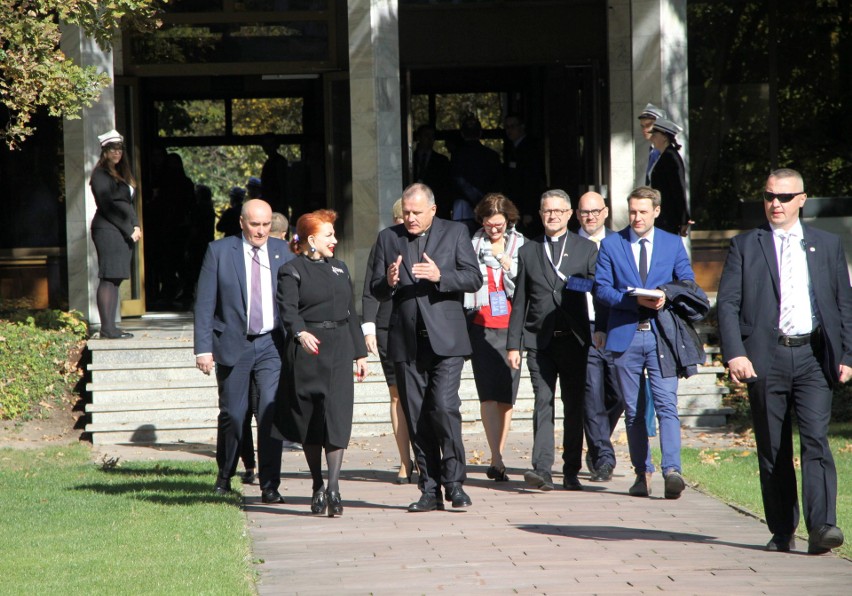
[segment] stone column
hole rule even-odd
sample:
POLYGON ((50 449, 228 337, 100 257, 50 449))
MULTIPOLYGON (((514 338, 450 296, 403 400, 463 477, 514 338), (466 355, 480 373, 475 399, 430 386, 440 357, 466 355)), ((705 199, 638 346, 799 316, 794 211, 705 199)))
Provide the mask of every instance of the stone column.
MULTIPOLYGON (((100 323, 95 297, 98 280, 97 254, 90 238, 89 226, 96 210, 94 199, 89 184, 89 179, 100 154, 100 147, 97 136, 115 127, 114 100, 114 88, 110 86, 103 90, 98 102, 89 108, 84 108, 79 119, 64 119, 64 162, 65 176, 67 255, 69 307, 81 311, 92 326, 100 323)), ((82 67, 93 66, 113 78, 113 67, 112 54, 102 51, 94 40, 88 38, 78 27, 68 26, 62 29, 61 50, 74 62, 82 67)))
POLYGON ((608 20, 609 88, 610 123, 610 182, 608 195, 611 217, 611 227, 616 230, 621 229, 628 224, 626 199, 634 184, 634 171, 636 167, 635 146, 636 122, 633 115, 633 74, 632 49, 631 0, 611 0, 609 4, 608 20))
POLYGON ((349 219, 352 223, 349 266, 355 281, 356 294, 360 295, 367 258, 378 232, 391 223, 391 210, 402 189, 402 157, 398 24, 398 0, 350 0, 348 4, 352 163, 352 213, 349 219))
POLYGON ((684 128, 677 141, 683 146, 680 153, 684 160, 687 174, 687 190, 689 169, 688 76, 686 25, 686 0, 634 0, 632 13, 634 94, 633 108, 634 128, 637 141, 635 174, 637 183, 644 183, 645 171, 647 164, 647 143, 643 141, 636 119, 646 103, 650 102, 663 108, 668 112, 669 118, 684 128))
POLYGON ((614 228, 619 229, 627 225, 627 196, 633 187, 644 184, 648 145, 640 131, 637 117, 649 101, 667 110, 671 119, 683 127, 684 131, 677 139, 684 146, 680 151, 687 169, 687 187, 689 170, 688 147, 689 132, 688 119, 688 83, 686 21, 686 0, 610 0, 608 17, 609 70, 610 74, 611 172, 611 207, 614 228))

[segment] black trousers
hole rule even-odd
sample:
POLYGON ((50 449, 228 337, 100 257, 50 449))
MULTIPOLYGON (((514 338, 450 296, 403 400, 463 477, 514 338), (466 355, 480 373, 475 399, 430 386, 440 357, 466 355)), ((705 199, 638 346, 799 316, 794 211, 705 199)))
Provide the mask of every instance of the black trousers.
POLYGON ((813 531, 825 524, 836 525, 837 474, 827 437, 828 426, 831 413, 832 391, 820 365, 819 354, 821 347, 818 342, 815 346, 786 347, 779 345, 774 348, 776 352, 772 370, 749 386, 749 397, 758 453, 762 495, 767 524, 772 534, 793 534, 799 524, 799 509, 793 448, 791 412, 795 412, 798 424, 801 447, 802 499, 807 530, 813 531))
POLYGON ((554 462, 555 440, 554 436, 555 414, 555 386, 558 378, 564 410, 563 431, 563 474, 576 475, 582 467, 582 449, 584 429, 584 411, 585 379, 588 348, 582 346, 572 333, 553 338, 545 350, 527 350, 527 362, 535 397, 535 403, 533 417, 534 437, 532 457, 532 465, 535 470, 550 472, 554 462))
POLYGON ((465 453, 462 439, 459 388, 464 359, 460 357, 444 357, 433 354, 427 338, 418 338, 418 357, 416 362, 395 362, 395 371, 397 383, 419 472, 419 489, 424 492, 433 492, 441 498, 440 489, 454 483, 462 483, 466 480, 465 453))
POLYGON ((251 342, 235 365, 230 367, 221 365, 216 366, 219 397, 219 409, 216 456, 220 477, 229 479, 235 474, 242 444, 243 426, 249 411, 249 384, 253 373, 257 385, 258 397, 256 413, 258 424, 257 434, 260 486, 262 490, 278 489, 280 482, 282 440, 272 438, 275 401, 281 370, 281 355, 274 334, 270 333, 259 337, 251 342))
POLYGON ((610 437, 624 410, 624 401, 621 396, 617 385, 611 353, 590 346, 587 359, 584 402, 585 419, 584 426, 585 435, 589 456, 595 468, 599 468, 604 464, 616 465, 616 458, 610 437))

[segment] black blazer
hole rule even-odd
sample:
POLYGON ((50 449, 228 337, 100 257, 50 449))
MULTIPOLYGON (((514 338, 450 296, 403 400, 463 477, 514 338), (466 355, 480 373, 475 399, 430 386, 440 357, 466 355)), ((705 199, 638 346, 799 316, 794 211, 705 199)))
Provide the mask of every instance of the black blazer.
POLYGON ((660 156, 650 173, 649 178, 650 186, 659 191, 662 198, 660 214, 655 223, 655 227, 678 235, 680 226, 686 224, 690 218, 689 210, 686 193, 685 170, 683 161, 677 150, 671 144, 660 156))
MULTIPOLYGON (((718 321, 723 357, 726 363, 736 357, 747 356, 751 361, 758 377, 764 377, 771 369, 779 334, 780 301, 779 276, 773 236, 770 226, 766 224, 732 239, 717 294, 718 321)), ((838 236, 803 224, 803 230, 810 281, 826 346, 821 364, 827 379, 833 384, 839 380, 839 364, 852 366, 852 291, 842 242, 838 236)))
POLYGON ((370 285, 371 293, 380 301, 393 300, 393 306, 389 326, 388 353, 393 362, 414 361, 417 355, 416 325, 418 307, 434 353, 440 356, 468 356, 471 350, 463 308, 463 293, 477 291, 483 282, 477 258, 472 246, 468 229, 465 225, 435 217, 430 228, 424 252, 435 262, 442 274, 439 283, 414 279, 408 250, 409 236, 403 223, 381 230, 377 239, 370 285), (393 288, 387 284, 387 267, 403 255, 399 283, 393 288))
MULTIPOLYGON (((546 349, 556 328, 557 314, 564 316, 581 345, 590 345, 591 339, 586 293, 565 289, 565 283, 555 273, 549 260, 545 255, 545 237, 541 236, 525 244, 519 249, 519 265, 507 342, 507 350, 536 349, 546 349)), ((597 248, 594 242, 569 231, 564 246, 564 256, 559 270, 567 277, 574 276, 589 279, 594 279, 597 254, 597 248)))

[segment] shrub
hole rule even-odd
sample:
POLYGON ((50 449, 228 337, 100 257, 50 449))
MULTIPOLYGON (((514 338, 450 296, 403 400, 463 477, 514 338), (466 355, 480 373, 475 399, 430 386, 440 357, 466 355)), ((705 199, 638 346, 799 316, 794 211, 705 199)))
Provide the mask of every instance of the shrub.
POLYGON ((86 331, 86 323, 78 313, 55 311, 34 311, 22 309, 0 312, 0 391, 0 419, 8 420, 33 418, 49 407, 51 403, 66 396, 81 374, 77 367, 76 359, 69 356, 80 349, 86 331))

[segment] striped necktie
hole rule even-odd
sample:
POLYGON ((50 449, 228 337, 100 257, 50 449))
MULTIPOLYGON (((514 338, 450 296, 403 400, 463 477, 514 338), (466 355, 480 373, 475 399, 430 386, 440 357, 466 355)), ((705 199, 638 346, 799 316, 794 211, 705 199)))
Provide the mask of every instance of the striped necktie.
POLYGON ((777 236, 781 238, 780 277, 780 288, 781 292, 779 327, 783 335, 790 335, 793 328, 795 282, 793 271, 793 263, 794 237, 788 233, 784 234, 776 232, 777 236))

